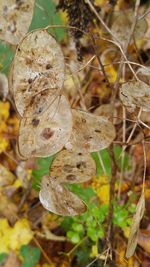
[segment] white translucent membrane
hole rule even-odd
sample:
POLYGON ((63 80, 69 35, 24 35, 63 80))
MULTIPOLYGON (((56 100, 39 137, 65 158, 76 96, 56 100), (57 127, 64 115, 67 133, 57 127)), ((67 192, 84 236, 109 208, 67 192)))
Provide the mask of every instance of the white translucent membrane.
POLYGON ((39 195, 40 202, 41 202, 44 208, 56 214, 66 216, 72 216, 80 214, 86 211, 86 206, 82 200, 71 192, 61 184, 59 183, 55 177, 51 177, 47 175, 45 175, 42 179, 41 185, 41 189, 39 195))
POLYGON ((150 86, 145 83, 141 81, 130 81, 132 82, 128 82, 122 85, 120 89, 120 98, 124 106, 129 107, 131 112, 133 112, 134 111, 136 107, 143 108, 144 111, 149 111, 150 109, 150 86))
POLYGON ((92 158, 90 154, 84 154, 73 151, 63 150, 56 155, 55 159, 54 159, 50 168, 50 174, 51 176, 56 178, 58 182, 62 183, 81 183, 90 180, 96 173, 96 167, 95 162, 92 158))
POLYGON ((34 8, 34 0, 22 0, 18 1, 14 0, 0 0, 0 39, 5 41, 13 45, 17 45, 22 37, 27 33, 32 20, 34 8))
POLYGON ((34 157, 45 157, 50 156, 60 151, 69 139, 71 135, 72 129, 72 115, 70 107, 68 102, 64 95, 60 96, 57 96, 52 102, 45 110, 42 114, 38 114, 39 110, 37 105, 37 110, 33 104, 33 109, 29 105, 29 112, 27 108, 24 116, 21 120, 19 132, 19 136, 18 143, 19 151, 22 156, 27 158, 34 157), (31 116, 34 112, 35 116, 31 116))
POLYGON ((11 91, 14 98, 16 107, 20 115, 23 116, 26 109, 30 102, 32 97, 42 91, 47 89, 52 90, 52 92, 56 90, 60 92, 62 88, 64 80, 64 58, 61 49, 59 45, 53 37, 44 29, 39 29, 31 32, 26 35, 19 44, 15 54, 14 59, 12 63, 9 75, 9 86, 11 91))
POLYGON ((116 134, 115 129, 113 125, 108 119, 107 117, 101 116, 97 116, 93 114, 74 109, 72 110, 73 118, 73 128, 71 136, 69 140, 65 146, 68 150, 71 150, 83 153, 88 153, 101 150, 108 147, 112 142, 115 138, 116 134))

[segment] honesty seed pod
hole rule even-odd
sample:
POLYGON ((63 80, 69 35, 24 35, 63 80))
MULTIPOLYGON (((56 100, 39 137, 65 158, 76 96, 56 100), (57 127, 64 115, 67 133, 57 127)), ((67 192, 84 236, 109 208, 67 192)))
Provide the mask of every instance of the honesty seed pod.
POLYGON ((52 177, 56 177, 58 182, 69 183, 81 183, 87 181, 93 177, 95 175, 96 171, 96 167, 95 162, 92 158, 90 154, 84 154, 73 151, 63 150, 58 153, 52 163, 50 169, 50 173, 52 177))
POLYGON ((57 90, 59 95, 62 88, 64 80, 64 58, 61 49, 59 45, 54 38, 50 35, 46 29, 39 29, 31 32, 26 35, 19 44, 16 51, 11 67, 9 77, 9 86, 11 91, 14 98, 16 107, 21 116, 23 116, 26 109, 30 102, 32 97, 33 97, 40 92, 48 89, 54 92, 57 90))
POLYGON ((71 192, 64 186, 57 181, 57 178, 50 176, 46 175, 42 177, 41 188, 39 195, 40 202, 41 202, 44 208, 59 215, 68 216, 72 216, 80 214, 86 211, 86 206, 82 200, 74 194, 71 192))
POLYGON ((17 45, 22 37, 26 34, 29 28, 30 24, 32 20, 34 8, 34 0, 27 0, 29 1, 23 0, 17 0, 19 1, 13 0, 1 0, 0 3, 0 39, 5 41, 13 45, 17 45))
POLYGON ((19 151, 21 155, 27 158, 34 157, 46 157, 54 154, 61 150, 66 143, 70 137, 72 129, 72 115, 70 107, 68 102, 64 95, 56 98, 52 103, 46 110, 42 115, 29 116, 36 110, 31 111, 31 107, 29 107, 29 113, 27 108, 24 116, 21 120, 19 132, 19 137, 18 141, 19 151))
POLYGON ((73 128, 71 136, 69 142, 64 146, 69 150, 73 150, 83 153, 87 153, 101 150, 102 149, 106 148, 111 144, 115 137, 116 133, 115 134, 115 129, 113 125, 108 119, 107 117, 101 116, 97 116, 93 114, 74 109, 72 110, 73 118, 73 128))
POLYGON ((132 113, 134 111, 136 107, 143 108, 144 111, 149 111, 150 109, 150 86, 145 83, 141 81, 130 81, 132 82, 128 82, 122 85, 120 89, 120 98, 123 103, 123 105, 129 108, 132 113))

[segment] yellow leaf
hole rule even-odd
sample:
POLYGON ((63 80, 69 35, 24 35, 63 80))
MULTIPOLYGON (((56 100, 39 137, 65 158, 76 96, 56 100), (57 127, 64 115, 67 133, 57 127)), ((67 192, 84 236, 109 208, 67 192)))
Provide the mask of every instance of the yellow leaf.
POLYGON ((108 180, 106 177, 107 176, 101 176, 97 178, 95 176, 94 180, 91 185, 92 187, 95 191, 100 201, 100 202, 105 204, 109 203, 109 194, 110 188, 108 180))
POLYGON ((104 4, 106 4, 106 0, 96 0, 95 3, 96 5, 101 6, 104 4))
POLYGON ((92 250, 90 256, 91 257, 96 257, 99 253, 98 254, 98 249, 97 244, 96 244, 92 246, 92 250))
POLYGON ((0 219, 0 253, 5 253, 9 252, 9 240, 11 229, 11 228, 8 223, 7 219, 0 219))
POLYGON ((15 179, 15 176, 5 167, 1 164, 0 165, 0 186, 5 186, 9 185, 13 183, 15 179))
POLYGON ((13 184, 14 187, 18 189, 19 188, 20 188, 22 184, 20 180, 18 179, 16 179, 16 180, 13 184))
POLYGON ((9 116, 10 104, 9 102, 4 102, 0 101, 0 120, 2 120, 6 121, 7 120, 9 116))
POLYGON ((128 226, 123 228, 124 236, 127 238, 129 238, 130 231, 130 227, 128 226))
POLYGON ((4 152, 8 146, 9 144, 9 142, 4 138, 0 136, 0 153, 4 152))
MULTIPOLYGON (((116 79, 117 75, 117 71, 114 69, 113 65, 109 65, 105 67, 105 70, 110 83, 114 83, 116 79)), ((105 63, 106 64, 109 62, 106 60, 105 63)))
POLYGON ((28 244, 31 240, 33 236, 33 232, 31 231, 29 223, 27 219, 23 218, 16 222, 16 223, 13 228, 11 232, 10 239, 10 248, 13 250, 17 250, 23 245, 28 244))

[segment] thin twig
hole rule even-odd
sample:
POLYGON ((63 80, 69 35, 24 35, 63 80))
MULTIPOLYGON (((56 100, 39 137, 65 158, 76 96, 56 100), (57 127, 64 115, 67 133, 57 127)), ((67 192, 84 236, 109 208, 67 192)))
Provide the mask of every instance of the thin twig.
POLYGON ((53 263, 48 256, 40 244, 38 240, 34 237, 33 238, 33 239, 35 243, 40 250, 46 260, 50 265, 53 264, 53 263))
POLYGON ((150 13, 150 7, 145 13, 138 18, 138 20, 141 20, 142 19, 150 13))
MULTIPOLYGON (((121 192, 121 188, 123 179, 124 163, 125 154, 123 150, 124 146, 122 148, 121 166, 121 172, 119 184, 118 193, 118 201, 120 198, 121 192)), ((122 139, 123 143, 126 143, 126 111, 124 106, 122 107, 123 111, 123 135, 122 139)))

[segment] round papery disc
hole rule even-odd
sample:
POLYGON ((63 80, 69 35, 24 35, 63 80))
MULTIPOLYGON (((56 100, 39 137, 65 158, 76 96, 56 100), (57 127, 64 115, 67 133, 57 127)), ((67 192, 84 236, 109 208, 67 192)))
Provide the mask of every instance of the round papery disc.
POLYGON ((47 89, 56 90, 56 89, 60 92, 62 88, 64 80, 64 58, 61 49, 59 45, 56 41, 46 30, 42 29, 38 29, 33 31, 29 33, 23 38, 18 47, 15 54, 10 71, 9 80, 9 86, 13 94, 15 101, 16 107, 21 116, 23 116, 24 112, 30 101, 33 96, 38 93, 42 91, 47 89))
POLYGON ((32 19, 34 8, 34 0, 17 0, 19 1, 13 0, 0 0, 0 39, 5 41, 13 45, 17 45, 22 37, 27 33, 32 19))
MULTIPOLYGON (((130 9, 130 10, 115 12, 113 16, 113 20, 111 29, 113 34, 115 35, 115 36, 120 42, 123 46, 125 44, 129 37, 129 35, 133 21, 134 15, 134 11, 130 9)), ((134 33, 134 37, 137 41, 138 40, 142 39, 146 32, 148 27, 147 21, 144 19, 140 19, 142 20, 138 20, 135 29, 134 33)), ((132 43, 134 41, 133 37, 132 39, 132 43)))
POLYGON ((130 108, 130 112, 131 110, 133 112, 136 107, 139 107, 146 111, 150 111, 150 86, 145 83, 141 81, 130 81, 132 82, 128 82, 122 85, 120 89, 120 98, 124 105, 130 108))
POLYGON ((39 195, 39 197, 40 201, 44 208, 56 214, 64 216, 71 216, 78 215, 86 211, 86 206, 82 200, 58 182, 56 178, 51 177, 47 175, 46 175, 42 177, 41 188, 39 195))
POLYGON ((22 156, 27 158, 34 157, 45 157, 50 156, 60 151, 63 147, 70 137, 72 129, 72 115, 70 107, 68 102, 63 94, 61 97, 57 97, 53 103, 47 108, 45 112, 38 116, 32 116, 32 117, 28 115, 28 110, 26 110, 25 115, 22 119, 20 124, 19 135, 18 141, 19 151, 22 156))
POLYGON ((92 152, 101 150, 108 147, 112 142, 116 136, 115 129, 113 125, 107 118, 107 117, 102 116, 98 116, 78 110, 73 109, 72 111, 73 117, 73 128, 71 136, 69 140, 65 146, 68 150, 75 150, 79 152, 84 153, 92 152))
POLYGON ((76 152, 69 151, 67 150, 63 150, 58 153, 52 163, 52 164, 50 168, 50 173, 52 177, 56 177, 58 182, 65 183, 81 183, 87 181, 93 177, 96 173, 96 167, 95 162, 92 158, 90 154, 84 154, 76 152))

